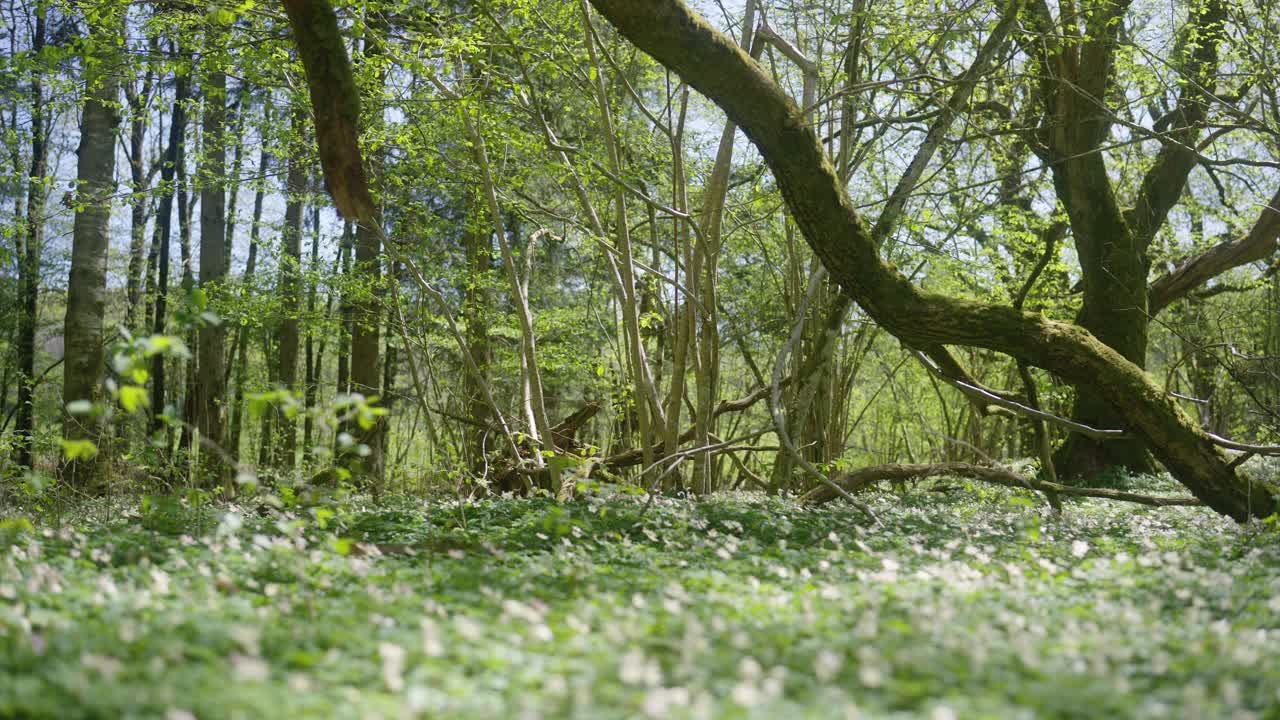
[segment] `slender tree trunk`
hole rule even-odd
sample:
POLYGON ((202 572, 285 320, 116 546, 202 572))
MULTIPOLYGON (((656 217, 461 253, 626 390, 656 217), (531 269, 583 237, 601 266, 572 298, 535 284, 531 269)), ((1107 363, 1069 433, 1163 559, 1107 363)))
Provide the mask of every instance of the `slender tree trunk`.
MULTIPOLYGON (((245 405, 245 387, 247 376, 249 334, 250 322, 242 322, 237 331, 234 383, 234 395, 232 403, 228 445, 233 455, 241 458, 241 443, 245 405)), ((256 186, 249 237, 249 244, 244 275, 241 279, 241 301, 246 302, 251 296, 252 279, 256 270, 262 214, 265 196, 265 179, 270 167, 270 155, 264 146, 260 151, 256 186)), ((265 106, 264 129, 269 123, 269 101, 265 106)))
MULTIPOLYGON (((156 217, 157 275, 152 332, 157 335, 166 335, 172 220, 175 193, 175 179, 179 166, 185 163, 185 141, 187 120, 186 105, 190 95, 190 81, 187 75, 179 74, 177 78, 168 143, 161 175, 163 189, 156 217)), ((152 428, 153 432, 164 429, 161 415, 166 410, 166 366, 164 354, 158 354, 152 359, 151 386, 151 406, 154 414, 152 428)), ((171 47, 171 55, 177 55, 176 48, 171 47)))
MULTIPOLYGON (((279 463, 278 437, 275 429, 277 413, 274 409, 269 409, 262 414, 258 443, 257 463, 259 467, 278 467, 279 463)), ((267 372, 267 387, 274 388, 279 387, 279 363, 271 360, 279 356, 277 339, 271 328, 264 326, 261 330, 262 352, 267 372)))
POLYGON ((245 143, 244 138, 244 124, 250 98, 250 86, 242 82, 239 88, 236 100, 231 109, 233 120, 232 130, 229 139, 234 144, 232 163, 228 176, 226 222, 226 235, 223 246, 224 251, 223 266, 228 274, 232 271, 234 240, 238 219, 239 193, 242 181, 241 176, 243 165, 245 143))
MULTIPOLYGON (((373 294, 380 283, 381 229, 360 224, 356 233, 355 260, 351 271, 362 281, 359 295, 351 302, 352 326, 350 350, 350 391, 369 398, 380 395, 380 330, 381 326, 378 297, 373 294)), ((357 441, 370 449, 367 457, 349 456, 345 460, 367 484, 376 487, 380 485, 383 471, 380 436, 386 425, 380 421, 367 431, 353 426, 350 431, 357 441)))
MULTIPOLYGON (((338 345, 336 367, 336 395, 344 395, 350 392, 350 343, 353 331, 352 312, 349 288, 343 288, 339 304, 340 327, 338 335, 338 345)), ((351 222, 346 220, 339 250, 339 259, 341 275, 348 283, 351 279, 351 257, 354 251, 355 232, 351 222)))
MULTIPOLYGON (((227 273, 226 165, 226 74, 220 71, 211 72, 206 84, 203 123, 203 150, 200 174, 200 285, 208 297, 221 292, 227 273)), ((230 490, 230 468, 218 451, 224 442, 226 385, 224 365, 226 330, 222 323, 201 323, 198 331, 197 376, 194 390, 196 419, 195 426, 201 440, 211 446, 200 449, 201 483, 211 486, 224 485, 230 490)))
MULTIPOLYGON (((71 260, 64 331, 65 347, 63 397, 64 408, 75 402, 97 403, 102 400, 104 321, 111 199, 115 189, 115 133, 120 120, 118 110, 119 81, 107 57, 87 59, 85 76, 85 86, 88 93, 81 122, 71 260)), ((87 441, 99 446, 102 424, 95 412, 64 416, 64 438, 69 441, 87 441)), ((106 453, 96 452, 92 459, 73 459, 64 466, 64 478, 73 488, 90 488, 97 484, 99 461, 106 453)), ((95 27, 92 40, 95 47, 114 48, 110 33, 95 27)))
MULTIPOLYGON (((46 135, 48 128, 42 77, 39 69, 33 69, 30 90, 31 114, 31 162, 28 180, 27 213, 24 242, 19 259, 19 317, 16 353, 19 376, 15 436, 15 452, 18 467, 33 468, 35 345, 38 316, 40 262, 43 246, 45 203, 47 198, 48 145, 46 135)), ((37 6, 34 32, 32 38, 32 51, 36 56, 44 49, 46 38, 46 9, 41 3, 37 6)))
MULTIPOLYGON (((692 323, 693 301, 684 290, 672 294, 671 331, 673 336, 671 380, 665 407, 666 424, 664 442, 664 454, 669 457, 678 451, 689 351, 693 334, 692 323)), ((677 120, 671 140, 672 150, 672 206, 677 212, 687 213, 688 203, 684 159, 683 139, 689 89, 682 85, 677 120)), ((679 258, 673 277, 688 287, 692 282, 687 272, 692 266, 692 250, 688 225, 677 220, 673 226, 674 255, 679 258), (679 268, 684 268, 686 273, 680 273, 679 268)))
MULTIPOLYGON (((298 374, 300 291, 301 243, 304 195, 306 191, 307 173, 303 158, 294 154, 289 160, 286 182, 286 206, 282 236, 283 241, 279 283, 282 312, 278 333, 278 363, 277 378, 281 387, 293 393, 300 391, 298 374)), ((278 465, 291 472, 296 465, 297 421, 278 412, 276 414, 278 465)), ((301 108, 295 108, 292 119, 292 133, 303 133, 304 120, 301 108)))
POLYGON ((551 449, 555 450, 555 440, 550 432, 551 426, 546 413, 541 372, 537 361, 536 338, 533 316, 527 296, 523 289, 519 271, 500 207, 485 140, 470 111, 464 108, 460 111, 470 139, 473 158, 477 166, 489 216, 509 282, 512 300, 521 328, 521 351, 528 384, 528 402, 532 419, 531 436, 551 449))
POLYGON ((148 115, 148 105, 152 92, 153 74, 149 65, 140 83, 140 89, 135 91, 131 82, 125 84, 130 114, 129 131, 130 207, 130 236, 129 261, 126 282, 127 307, 126 324, 131 331, 137 331, 139 327, 138 313, 143 285, 146 256, 145 237, 148 197, 146 192, 148 181, 145 144, 148 115))
MULTIPOLYGON (((178 446, 184 451, 177 456, 180 473, 185 477, 190 474, 190 454, 194 449, 192 444, 196 418, 196 388, 198 353, 198 335, 196 327, 192 325, 186 329, 184 341, 194 354, 180 363, 183 370, 181 424, 178 446)), ((188 176, 184 146, 183 154, 184 158, 177 166, 176 179, 180 258, 182 269, 181 285, 183 302, 187 302, 196 286, 192 245, 194 204, 191 197, 192 185, 188 176)), ((197 134, 196 153, 198 158, 202 150, 197 134)), ((188 63, 192 57, 189 52, 185 59, 188 63)))
POLYGON ((479 428, 488 426, 493 418, 485 395, 492 356, 489 335, 489 322, 492 311, 492 295, 489 285, 493 268, 492 246, 487 232, 481 232, 482 214, 478 199, 468 191, 467 196, 467 211, 463 239, 467 268, 463 318, 468 351, 477 371, 463 373, 464 395, 467 416, 476 424, 476 428, 467 430, 466 454, 470 459, 472 467, 481 467, 484 461, 485 435, 479 428))
MULTIPOLYGON (((310 383, 312 390, 312 397, 309 406, 314 407, 323 402, 324 392, 321 382, 323 376, 324 360, 329 339, 328 333, 322 335, 316 348, 312 365, 309 371, 310 383)), ((338 277, 338 273, 345 261, 345 249, 340 247, 339 251, 333 262, 329 275, 332 279, 338 277)), ((332 286, 327 296, 321 317, 329 317, 334 308, 336 297, 332 286)), ((319 447, 313 436, 312 443, 306 446, 307 452, 319 447)), ((340 338, 343 334, 341 328, 338 334, 340 338)), ((313 428, 313 435, 317 432, 313 428)))
MULTIPOLYGON (((389 419, 396 403, 395 390, 395 383, 399 368, 398 350, 392 340, 397 334, 394 330, 399 320, 398 294, 393 290, 386 316, 387 330, 382 384, 383 406, 388 412, 387 418, 389 419)), ((393 288, 399 286, 404 272, 402 263, 396 262, 388 269, 393 288)), ((383 432, 380 437, 382 458, 385 465, 389 456, 389 440, 390 432, 383 432)), ((375 492, 381 492, 386 488, 382 482, 374 487, 375 492)), ((409 352, 407 346, 404 351, 409 352)))
MULTIPOLYGON (((13 359, 7 352, 5 356, 3 391, 0 395, 0 409, 5 410, 5 419, 0 425, 0 432, 5 431, 12 416, 10 412, 9 393, 14 367, 13 359)), ((25 217, 24 194, 20 186, 14 191, 13 216, 15 222, 20 222, 25 217)), ((16 176, 20 173, 24 164, 19 143, 11 143, 9 147, 11 165, 16 176)), ((19 96, 12 99, 10 119, 7 129, 14 138, 18 137, 19 96)), ((24 251, 25 231, 21 227, 15 235, 15 257, 19 263, 21 278, 21 264, 24 260, 24 251)), ((19 321, 11 325, 6 324, 6 341, 16 346, 19 321)), ((15 33, 10 33, 11 54, 17 55, 18 40, 15 33)))
MULTIPOLYGON (((700 294, 698 316, 698 362, 695 380, 697 403, 695 407, 695 442, 697 446, 710 445, 716 433, 714 407, 718 399, 720 370, 717 291, 718 269, 724 210, 732 164, 737 126, 731 119, 725 121, 711 174, 704 190, 703 206, 698 220, 701 230, 692 273, 703 272, 697 283, 700 294)), ((709 493, 718 485, 717 465, 713 453, 701 453, 696 460, 693 469, 693 484, 700 492, 709 493)), ((739 45, 745 51, 750 51, 755 24, 755 1, 747 0, 739 45)), ((808 76, 804 87, 809 88, 808 76)))
POLYGON ((317 292, 315 277, 319 267, 320 215, 319 205, 313 202, 311 215, 312 237, 309 265, 312 278, 308 287, 306 314, 308 320, 304 344, 304 406, 307 412, 304 416, 303 443, 304 454, 310 451, 313 445, 314 421, 311 413, 316 404, 318 385, 317 375, 318 368, 315 362, 315 347, 313 326, 316 312, 317 292))

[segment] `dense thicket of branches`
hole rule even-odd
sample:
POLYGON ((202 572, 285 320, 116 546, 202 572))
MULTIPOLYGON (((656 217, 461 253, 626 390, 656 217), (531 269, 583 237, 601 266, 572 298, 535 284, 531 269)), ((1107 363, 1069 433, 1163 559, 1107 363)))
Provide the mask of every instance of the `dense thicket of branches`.
POLYGON ((256 484, 349 484, 371 491, 569 491, 585 477, 701 493, 736 488, 845 494, 842 471, 901 463, 1027 479, 1040 489, 1123 480, 1124 473, 1167 470, 1205 504, 1240 520, 1273 512, 1272 480, 1240 457, 1272 453, 1280 432, 1280 89, 1274 9, 1262 1, 903 4, 745 1, 705 19, 678 0, 497 0, 408 4, 368 0, 211 3, 3 0, 1 220, 8 271, 0 277, 5 494, 185 485, 232 495, 256 484))

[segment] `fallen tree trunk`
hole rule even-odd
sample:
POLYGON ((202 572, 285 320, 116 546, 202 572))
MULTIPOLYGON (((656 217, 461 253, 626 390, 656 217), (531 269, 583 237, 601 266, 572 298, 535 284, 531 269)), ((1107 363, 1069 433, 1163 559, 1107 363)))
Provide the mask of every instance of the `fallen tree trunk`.
MULTIPOLYGON (((530 493, 536 488, 552 489, 553 475, 546 467, 525 467, 518 458, 508 454, 495 460, 491 474, 493 487, 499 492, 530 493)), ((587 457, 587 446, 577 438, 578 433, 602 408, 601 403, 592 400, 548 430, 559 454, 575 456, 590 464, 584 476, 596 465, 601 464, 601 459, 587 457)), ((530 442, 526 442, 523 455, 539 452, 540 448, 530 442)))
POLYGON ((623 35, 721 107, 739 125, 767 162, 802 234, 831 275, 875 321, 908 346, 960 345, 987 348, 1050 371, 1072 384, 1111 400, 1128 429, 1146 441, 1169 471, 1206 505, 1239 521, 1271 515, 1277 503, 1269 487, 1239 477, 1224 455, 1166 392, 1141 369, 1080 327, 1007 306, 975 302, 922 291, 892 265, 882 261, 872 235, 853 205, 805 115, 760 65, 679 0, 590 0, 623 35))
MULTIPOLYGON (((1026 477, 1002 468, 959 463, 940 463, 936 464, 891 464, 865 467, 852 472, 838 474, 832 481, 850 495, 882 482, 901 482, 942 476, 961 477, 1011 488, 1028 489, 1044 493, 1080 497, 1092 497, 1159 507, 1170 506, 1201 506, 1203 502, 1196 498, 1151 496, 1103 488, 1080 488, 1026 477)), ((814 506, 827 503, 839 497, 834 489, 826 485, 819 485, 799 498, 800 504, 814 506)))

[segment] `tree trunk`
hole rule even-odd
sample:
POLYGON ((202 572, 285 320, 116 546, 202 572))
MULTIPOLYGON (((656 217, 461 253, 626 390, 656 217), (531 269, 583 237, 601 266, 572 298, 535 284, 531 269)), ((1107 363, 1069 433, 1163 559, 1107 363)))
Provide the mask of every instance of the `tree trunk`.
MULTIPOLYGON (((1081 266, 1084 296, 1077 323, 1140 368, 1145 366, 1149 322, 1148 247, 1183 193, 1189 174, 1200 161, 1194 147, 1215 92, 1219 45, 1225 40, 1226 4, 1220 0, 1208 0, 1192 9, 1183 29, 1190 41, 1174 64, 1180 87, 1176 111, 1166 141, 1143 178, 1132 209, 1120 210, 1102 149, 1113 115, 1103 104, 1114 92, 1115 54, 1128 3, 1100 3, 1083 16, 1085 36, 1081 44, 1063 39, 1044 5, 1031 6, 1029 21, 1042 36, 1030 51, 1041 66, 1040 99, 1045 111, 1045 124, 1040 130, 1044 158, 1050 162, 1057 194, 1068 214, 1081 266)), ((1123 467, 1134 473, 1155 470, 1143 439, 1098 442, 1074 434, 1059 454, 1058 468, 1064 476, 1090 476, 1107 467, 1123 467)), ((1113 399, 1086 383, 1078 387, 1073 414, 1077 421, 1096 427, 1116 427, 1124 420, 1113 399)), ((1064 15, 1058 22, 1064 26, 1081 21, 1064 15)), ((1074 38, 1077 29, 1063 26, 1074 38)))
MULTIPOLYGON (((340 326, 338 334, 338 345, 336 366, 336 395, 344 395, 350 392, 350 342, 353 330, 350 290, 344 287, 339 303, 339 312, 340 326)), ((350 221, 345 221, 339 253, 339 260, 341 275, 348 282, 351 278, 351 256, 354 251, 354 241, 355 233, 350 221)))
MULTIPOLYGON (((27 213, 24 241, 19 258, 19 317, 16 353, 18 369, 18 382, 15 449, 16 462, 19 467, 29 469, 33 467, 35 344, 38 316, 40 261, 43 247, 45 205, 47 198, 48 145, 46 136, 48 125, 41 71, 37 69, 32 72, 30 91, 31 111, 31 162, 28 180, 27 213)), ((37 5, 31 52, 36 56, 43 50, 46 40, 46 11, 44 5, 37 5)))
MULTIPOLYGON (((1088 233, 1075 232, 1077 252, 1081 261, 1084 290, 1083 305, 1076 322, 1139 368, 1145 368, 1148 338, 1147 278, 1150 261, 1126 226, 1114 224, 1088 233)), ((1092 478, 1110 468, 1122 468, 1134 473, 1152 473, 1157 469, 1144 441, 1138 438, 1104 441, 1072 433, 1054 461, 1063 479, 1092 478)), ((1088 385, 1078 388, 1072 412, 1072 419, 1089 426, 1104 429, 1124 426, 1123 419, 1109 399, 1088 385)))
MULTIPOLYGON (((206 85, 203 124, 203 152, 200 175, 200 285, 207 296, 220 292, 227 273, 227 235, 225 178, 226 74, 220 71, 211 72, 206 85)), ((225 421, 224 408, 226 389, 224 365, 226 326, 219 323, 201 323, 199 328, 195 393, 196 430, 201 441, 209 445, 200 449, 200 480, 207 486, 225 485, 230 489, 230 469, 220 453, 224 438, 225 421)))
MULTIPOLYGON (((118 111, 119 79, 113 72, 108 58, 93 58, 93 63, 87 59, 85 76, 87 96, 81 120, 72 247, 64 331, 65 348, 63 396, 64 407, 79 401, 100 402, 103 373, 103 330, 111 200, 115 187, 115 132, 120 120, 118 111)), ((99 445, 102 424, 97 413, 65 415, 64 438, 69 441, 87 441, 99 445)), ((92 458, 70 460, 64 467, 64 480, 73 488, 88 489, 97 484, 99 461, 105 454, 97 451, 92 458)), ((109 34, 95 29, 93 41, 96 46, 112 48, 109 34)))
POLYGON ((466 431, 467 440, 465 451, 473 468, 481 468, 484 464, 485 432, 478 429, 488 427, 493 419, 485 393, 489 380, 489 371, 492 355, 489 336, 489 323, 492 312, 492 294, 489 287, 493 268, 492 248, 489 233, 481 231, 482 211, 474 193, 468 192, 463 240, 467 269, 467 277, 464 295, 463 314, 467 351, 471 357, 477 372, 463 372, 463 392, 467 415, 477 426, 466 431))
MULTIPOLYGON (((283 245, 280 264, 279 293, 282 305, 277 344, 278 360, 277 379, 282 388, 292 393, 298 393, 299 313, 301 308, 300 285, 302 218, 307 175, 303 157, 296 153, 289 159, 285 190, 287 198, 282 235, 283 245)), ((297 420, 275 411, 276 436, 276 465, 291 472, 296 465, 297 420)), ((302 110, 298 107, 293 114, 290 130, 296 135, 304 132, 302 110)))
MULTIPOLYGON (((357 230, 353 273, 363 281, 361 293, 352 303, 352 325, 350 359, 350 391, 371 398, 379 395, 381 363, 380 358, 380 333, 381 321, 378 298, 373 293, 380 282, 381 227, 369 227, 362 223, 357 230)), ((381 435, 386 426, 379 418, 368 431, 353 426, 350 430, 358 442, 369 447, 369 454, 363 458, 350 454, 345 461, 361 481, 375 487, 381 484, 383 465, 381 435)))
MULTIPOLYGON (((400 299, 394 295, 390 300, 390 305, 387 309, 386 321, 387 325, 382 385, 383 400, 381 405, 388 411, 387 420, 387 427, 396 401, 395 392, 395 383, 399 370, 399 359, 397 349, 391 339, 397 335, 392 330, 399 321, 399 308, 396 304, 400 299)), ((389 278, 394 288, 398 287, 403 277, 403 264, 394 261, 389 269, 389 278)), ((389 453, 389 432, 384 431, 379 438, 381 445, 380 452, 385 466, 389 453)), ((376 493, 381 493, 386 489, 383 483, 377 483, 373 488, 376 493)), ((406 347, 403 352, 408 353, 410 349, 406 347)))
MULTIPOLYGON (((157 270, 156 293, 152 330, 155 335, 166 335, 167 309, 169 281, 172 217, 176 190, 174 182, 178 166, 185 162, 186 104, 190 94, 190 81, 187 75, 179 74, 177 78, 168 143, 161 172, 163 190, 156 217, 157 270)), ((161 417, 166 407, 166 366, 164 354, 157 354, 152 361, 151 383, 151 404, 153 415, 152 433, 165 429, 161 417)), ((171 54, 177 55, 176 48, 171 47, 171 54)))
MULTIPOLYGON (((473 159, 477 166, 492 228, 508 278, 511 296, 521 328, 521 354, 528 387, 528 403, 531 409, 531 425, 530 434, 536 442, 544 443, 547 448, 555 450, 555 441, 550 433, 551 425, 547 417, 541 373, 537 360, 536 337, 533 315, 515 258, 498 198, 484 136, 468 109, 462 108, 460 113, 469 136, 473 159)), ((535 455, 535 463, 539 456, 535 455)))
POLYGON ((126 282, 127 307, 126 316, 126 325, 132 332, 139 329, 138 311, 140 304, 145 259, 145 232, 147 217, 147 187, 148 181, 145 140, 148 117, 148 107, 153 85, 153 75, 149 66, 140 83, 140 89, 135 91, 131 83, 126 83, 126 93, 130 112, 129 135, 130 203, 130 236, 129 261, 126 282))
MULTIPOLYGON (((186 327, 184 341, 189 349, 196 353, 184 360, 180 366, 183 370, 181 420, 178 446, 182 451, 175 458, 179 475, 189 476, 193 436, 196 419, 196 365, 198 361, 198 334, 195 325, 186 327)), ((188 176, 184 145, 182 159, 178 164, 176 170, 177 213, 180 256, 182 301, 187 304, 196 285, 192 245, 192 236, 194 204, 191 197, 192 185, 188 176)), ((200 138, 197 133, 196 153, 201 154, 200 138)), ((190 63, 192 54, 188 53, 183 60, 190 63)))
POLYGON ((313 202, 311 217, 312 240, 310 250, 309 266, 312 279, 308 286, 306 315, 308 319, 304 345, 304 406, 306 411, 303 423, 303 452, 309 453, 313 445, 314 419, 311 415, 316 403, 318 388, 316 358, 313 325, 315 319, 317 296, 317 289, 314 277, 319 267, 320 215, 319 205, 313 202))
MULTIPOLYGON (((242 322, 237 331, 234 385, 234 395, 232 403, 228 447, 235 458, 241 458, 241 443, 245 405, 245 385, 247 378, 249 322, 242 322)), ((241 279, 241 302, 247 301, 251 294, 251 284, 256 268, 265 191, 263 182, 270 167, 270 155, 264 146, 260 151, 257 176, 259 180, 255 193, 249 237, 249 243, 245 271, 241 279)), ((270 101, 264 107, 264 129, 269 123, 270 101)))

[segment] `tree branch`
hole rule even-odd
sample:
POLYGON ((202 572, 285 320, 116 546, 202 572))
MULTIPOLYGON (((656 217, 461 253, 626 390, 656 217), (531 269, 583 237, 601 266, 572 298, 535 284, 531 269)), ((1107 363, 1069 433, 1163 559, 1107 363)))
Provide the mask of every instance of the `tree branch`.
POLYGON ((1201 286, 1209 280, 1237 267, 1264 259, 1276 252, 1280 238, 1280 190, 1266 203, 1259 217, 1247 235, 1241 238, 1220 242, 1199 255, 1185 261, 1172 271, 1152 283, 1149 296, 1149 313, 1154 316, 1169 305, 1201 286))
POLYGON ((1144 176, 1135 206, 1126 213, 1126 220, 1142 244, 1147 245, 1165 221, 1168 213, 1181 196, 1190 173, 1200 161, 1200 155, 1193 146, 1196 137, 1208 113, 1209 100, 1214 96, 1214 80, 1218 65, 1218 47, 1225 37, 1226 8, 1220 0, 1207 0, 1183 30, 1183 40, 1195 46, 1180 73, 1184 79, 1175 114, 1174 124, 1153 165, 1144 176))

